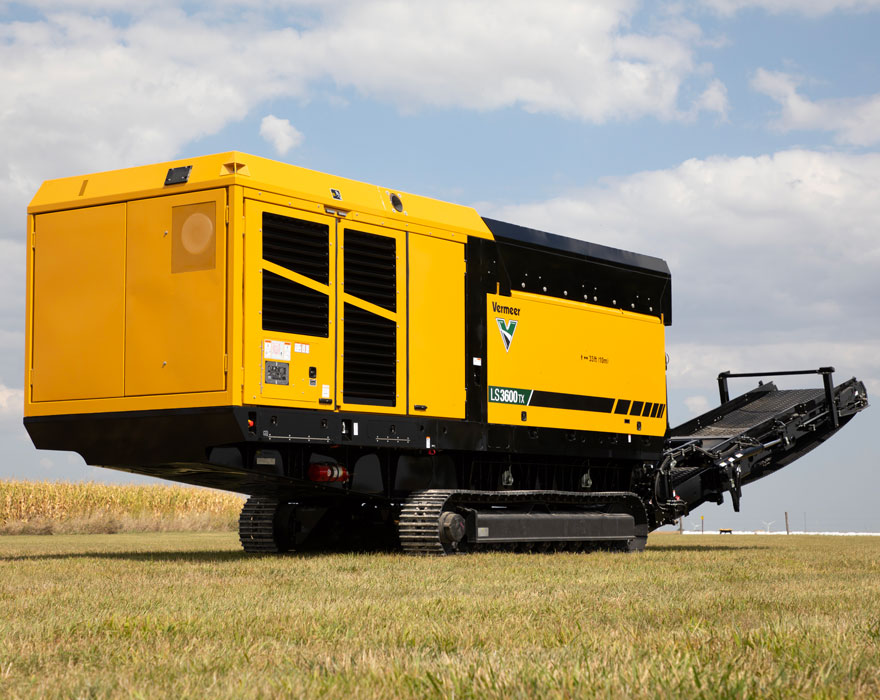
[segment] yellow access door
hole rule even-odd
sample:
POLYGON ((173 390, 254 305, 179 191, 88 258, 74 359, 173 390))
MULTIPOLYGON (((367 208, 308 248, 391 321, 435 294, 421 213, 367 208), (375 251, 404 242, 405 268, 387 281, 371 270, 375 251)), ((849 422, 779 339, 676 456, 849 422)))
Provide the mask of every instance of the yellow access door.
POLYGON ((245 332, 245 402, 330 410, 334 409, 335 391, 336 222, 332 216, 245 198, 246 235, 245 332))
POLYGON ((123 366, 124 318, 125 203, 42 214, 35 216, 32 316, 33 331, 32 368, 32 400, 36 402, 119 397, 123 395, 124 370, 123 366))
POLYGON ((407 306, 406 269, 406 233, 354 221, 342 220, 338 222, 338 233, 337 366, 336 403, 343 410, 403 414, 407 413, 406 360, 407 356, 406 331, 407 306))
POLYGON ((333 410, 337 409, 400 414, 406 412, 406 234, 321 213, 246 197, 245 366, 245 402, 333 410))
POLYGON ((125 329, 125 396, 219 391, 225 389, 226 339, 226 196, 224 188, 130 202, 127 206, 125 329))
POLYGON ((466 398, 465 355, 465 272, 464 243, 426 235, 410 234, 408 240, 409 290, 409 407, 412 414, 436 417, 464 418, 466 398))

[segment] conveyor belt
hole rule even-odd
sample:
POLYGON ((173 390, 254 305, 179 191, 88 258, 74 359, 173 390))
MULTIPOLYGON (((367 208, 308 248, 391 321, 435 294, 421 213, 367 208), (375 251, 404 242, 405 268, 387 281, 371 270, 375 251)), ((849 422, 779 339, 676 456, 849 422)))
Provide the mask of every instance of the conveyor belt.
POLYGON ((824 393, 822 389, 805 389, 803 390, 782 390, 770 392, 741 408, 728 413, 711 425, 703 427, 687 436, 676 437, 705 438, 717 439, 736 437, 766 422, 789 412, 800 404, 823 399, 824 393))

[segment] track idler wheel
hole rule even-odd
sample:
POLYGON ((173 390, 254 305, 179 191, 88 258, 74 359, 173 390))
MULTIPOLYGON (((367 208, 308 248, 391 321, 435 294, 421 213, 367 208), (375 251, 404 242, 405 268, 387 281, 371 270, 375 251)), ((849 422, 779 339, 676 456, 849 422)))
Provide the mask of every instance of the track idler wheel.
POLYGON ((440 536, 441 542, 456 547, 464 537, 466 533, 466 522, 463 516, 455 512, 449 511, 442 513, 439 520, 440 536))

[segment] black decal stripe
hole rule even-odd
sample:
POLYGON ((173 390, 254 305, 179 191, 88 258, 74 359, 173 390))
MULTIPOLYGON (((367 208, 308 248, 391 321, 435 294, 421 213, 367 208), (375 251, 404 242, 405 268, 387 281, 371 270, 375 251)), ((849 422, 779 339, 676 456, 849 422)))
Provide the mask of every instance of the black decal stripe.
POLYGON ((596 412, 601 413, 613 413, 617 415, 628 415, 649 418, 662 418, 665 411, 665 404, 572 394, 535 390, 532 394, 530 405, 536 407, 596 412))
POLYGON ((611 413, 615 400, 610 398, 541 391, 534 391, 530 402, 531 406, 605 413, 611 413))

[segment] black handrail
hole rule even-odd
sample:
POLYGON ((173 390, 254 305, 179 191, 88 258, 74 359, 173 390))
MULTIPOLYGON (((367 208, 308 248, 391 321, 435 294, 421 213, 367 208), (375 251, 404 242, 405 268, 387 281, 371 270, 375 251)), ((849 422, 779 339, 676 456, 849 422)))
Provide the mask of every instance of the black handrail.
POLYGON ((823 381, 826 400, 828 404, 834 428, 839 428, 839 419, 837 407, 834 401, 832 375, 835 370, 834 367, 821 367, 813 370, 796 370, 772 372, 733 373, 729 371, 721 372, 718 376, 718 381, 721 404, 729 402, 728 378, 738 378, 818 374, 823 375, 823 381))

